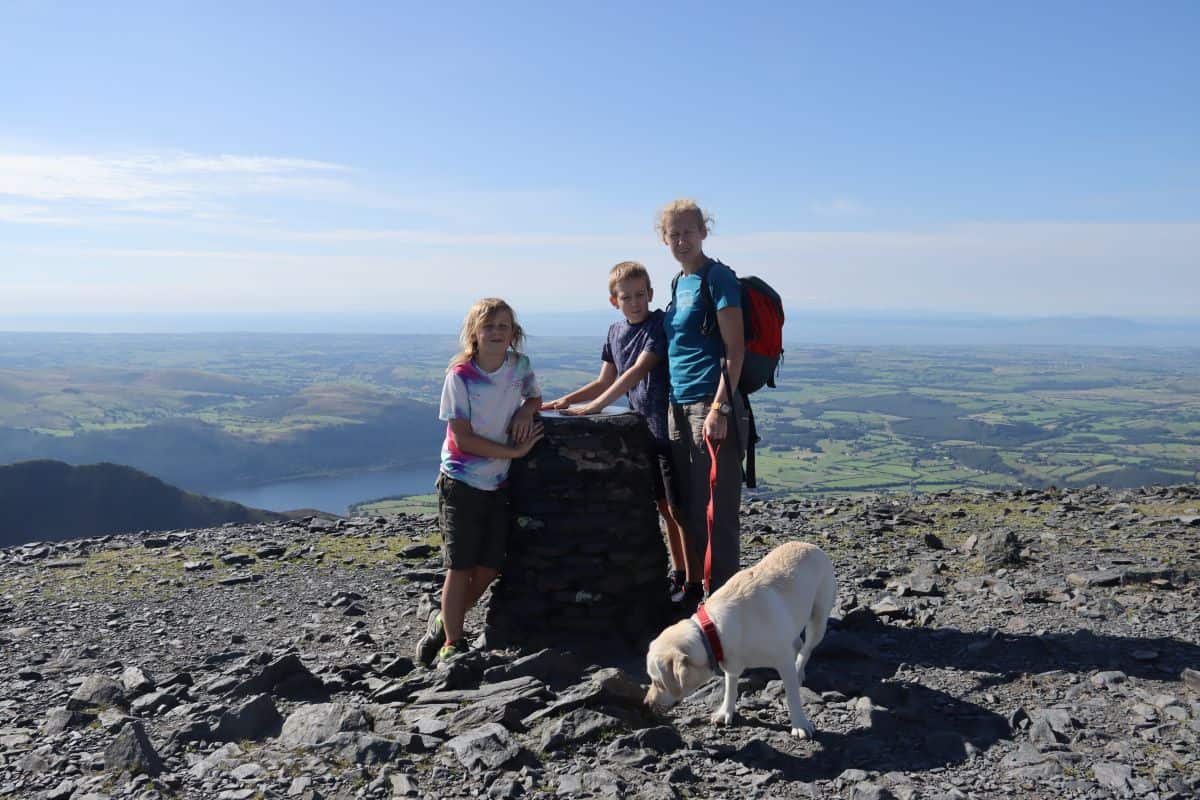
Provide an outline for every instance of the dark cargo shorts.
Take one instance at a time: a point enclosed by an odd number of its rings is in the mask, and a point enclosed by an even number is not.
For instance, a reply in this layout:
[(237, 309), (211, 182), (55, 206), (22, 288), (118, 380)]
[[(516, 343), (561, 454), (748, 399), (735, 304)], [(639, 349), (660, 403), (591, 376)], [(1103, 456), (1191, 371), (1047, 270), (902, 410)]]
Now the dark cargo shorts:
[(503, 566), (510, 522), (509, 503), (509, 490), (505, 487), (490, 491), (479, 489), (440, 473), (436, 483), (438, 497), (439, 519), (443, 541), (442, 552), (444, 568), (456, 570), (464, 570), (479, 566), (500, 570)]
[(680, 494), (678, 486), (678, 480), (675, 472), (670, 443), (659, 443), (654, 444), (653, 473), (653, 481), (656, 501), (666, 500), (670, 507), (676, 509), (680, 508), (679, 502)]

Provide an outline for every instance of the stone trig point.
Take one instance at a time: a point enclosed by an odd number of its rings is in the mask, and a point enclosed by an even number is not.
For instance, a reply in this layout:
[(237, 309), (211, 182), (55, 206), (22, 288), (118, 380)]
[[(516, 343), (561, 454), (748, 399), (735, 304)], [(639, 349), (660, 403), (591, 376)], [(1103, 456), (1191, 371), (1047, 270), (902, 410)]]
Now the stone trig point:
[(510, 474), (513, 513), (506, 564), (493, 590), (487, 613), (488, 646), (521, 645), (570, 649), (595, 646), (640, 649), (672, 619), (666, 588), (667, 556), (655, 504), (652, 471), (658, 468), (651, 454), (651, 435), (644, 419), (633, 413), (584, 417), (545, 417), (545, 436), (527, 457), (513, 462)]

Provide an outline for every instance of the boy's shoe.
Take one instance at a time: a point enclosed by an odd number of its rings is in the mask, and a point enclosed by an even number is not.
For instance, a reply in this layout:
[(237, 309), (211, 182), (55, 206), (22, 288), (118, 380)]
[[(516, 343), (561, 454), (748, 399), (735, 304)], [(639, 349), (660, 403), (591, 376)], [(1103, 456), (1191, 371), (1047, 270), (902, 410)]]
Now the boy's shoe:
[(685, 585), (685, 572), (677, 570), (671, 570), (668, 574), (668, 590), (671, 603), (679, 603), (683, 597)]
[(684, 588), (679, 604), (680, 613), (685, 617), (689, 616), (695, 612), (697, 607), (704, 599), (704, 591), (702, 583), (687, 583)]
[(417, 645), (415, 655), (418, 662), (426, 666), (431, 665), (445, 643), (445, 634), (440, 612), (435, 609), (429, 615), (425, 634), (419, 641)]
[(438, 662), (444, 662), (455, 656), (459, 655), (468, 651), (469, 647), (465, 640), (461, 639), (453, 642), (448, 642), (438, 650), (437, 655)]

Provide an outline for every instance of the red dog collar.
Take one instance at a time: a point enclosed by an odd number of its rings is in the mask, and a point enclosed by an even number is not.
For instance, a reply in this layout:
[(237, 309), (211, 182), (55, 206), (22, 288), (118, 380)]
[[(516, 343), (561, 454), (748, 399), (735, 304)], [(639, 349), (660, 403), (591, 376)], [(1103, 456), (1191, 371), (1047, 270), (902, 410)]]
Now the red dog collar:
[(724, 660), (723, 650), (715, 624), (702, 604), (697, 607), (695, 614), (690, 619), (698, 628), (702, 635), (702, 641), (709, 659), (710, 665), (714, 672), (720, 671), (720, 665)]

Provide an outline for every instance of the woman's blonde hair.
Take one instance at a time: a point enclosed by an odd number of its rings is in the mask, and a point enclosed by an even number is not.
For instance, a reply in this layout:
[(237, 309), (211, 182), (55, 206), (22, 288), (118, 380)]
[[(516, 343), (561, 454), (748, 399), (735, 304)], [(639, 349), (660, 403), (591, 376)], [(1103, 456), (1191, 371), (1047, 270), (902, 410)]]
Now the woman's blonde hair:
[(525, 337), (524, 331), (518, 323), (512, 307), (504, 300), (497, 298), (484, 298), (477, 301), (468, 312), (463, 322), (459, 337), (460, 343), (463, 349), (450, 360), (450, 368), (475, 358), (478, 353), (478, 336), (483, 325), (499, 313), (507, 312), (512, 322), (513, 339), (511, 345), (513, 351), (519, 353)]
[(693, 200), (689, 198), (679, 198), (664, 206), (659, 213), (655, 228), (662, 239), (666, 241), (666, 227), (668, 219), (677, 215), (685, 213), (690, 213), (695, 215), (702, 233), (708, 233), (715, 220), (711, 214), (706, 212)]

